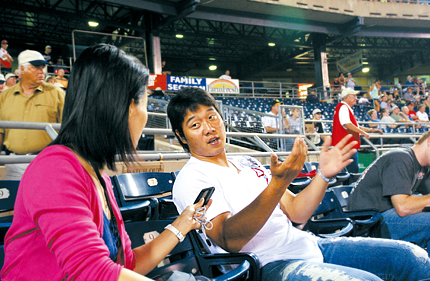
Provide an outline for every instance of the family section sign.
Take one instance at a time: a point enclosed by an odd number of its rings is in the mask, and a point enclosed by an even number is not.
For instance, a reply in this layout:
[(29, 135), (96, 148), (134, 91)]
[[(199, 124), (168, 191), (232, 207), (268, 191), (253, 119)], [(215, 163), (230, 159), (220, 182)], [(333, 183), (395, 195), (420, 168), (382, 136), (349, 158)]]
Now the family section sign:
[(206, 90), (206, 78), (193, 78), (187, 77), (171, 76), (167, 76), (167, 91), (179, 91), (181, 88), (186, 87), (197, 87)]
[(207, 78), (187, 77), (164, 75), (150, 74), (148, 84), (148, 89), (155, 90), (174, 91), (178, 91), (184, 87), (197, 87), (207, 91), (213, 94), (218, 94), (223, 93), (228, 94), (235, 93), (239, 94), (239, 79), (219, 79)]

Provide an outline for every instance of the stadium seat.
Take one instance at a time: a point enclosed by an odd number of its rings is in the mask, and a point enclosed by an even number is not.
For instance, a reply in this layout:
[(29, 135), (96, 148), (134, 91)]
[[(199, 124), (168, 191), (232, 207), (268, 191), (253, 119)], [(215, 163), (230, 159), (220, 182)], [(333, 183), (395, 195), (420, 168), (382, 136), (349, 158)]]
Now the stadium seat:
[(378, 210), (370, 209), (351, 211), (346, 210), (348, 202), (349, 196), (354, 186), (336, 186), (331, 188), (327, 191), (333, 193), (335, 201), (338, 206), (338, 211), (342, 218), (348, 218), (354, 221), (354, 236), (380, 236), (375, 231), (379, 225), (379, 223), (382, 217)]
[(3, 214), (0, 218), (0, 245), (3, 245), (5, 236), (12, 223), (13, 217), (9, 212), (12, 212), (14, 210), (14, 206), (17, 194), (20, 181), (18, 180), (2, 180), (0, 183), (0, 214)]
[[(185, 240), (177, 245), (160, 265), (145, 276), (156, 279), (165, 274), (176, 270), (189, 273), (196, 275), (202, 275), (217, 281), (226, 280), (260, 280), (260, 265), (258, 259), (254, 254), (236, 253), (210, 254), (207, 248), (203, 246), (202, 242), (195, 230), (186, 235)], [(160, 233), (164, 231), (164, 227), (172, 221), (162, 221), (148, 221), (128, 223), (125, 226), (132, 243), (132, 248), (140, 246), (152, 240)], [(223, 265), (231, 266), (236, 265), (234, 269), (224, 274), (221, 271)]]
[[(174, 180), (171, 173), (155, 172), (146, 172), (142, 173), (132, 173), (113, 176), (119, 200), (120, 210), (124, 211), (125, 207), (132, 209), (127, 211), (130, 217), (126, 218), (135, 220), (140, 211), (133, 212), (134, 207), (136, 207), (140, 204), (147, 216), (147, 219), (153, 220), (163, 218), (175, 218), (178, 214), (171, 198), (171, 193)], [(146, 208), (140, 203), (150, 201), (150, 208)]]
[(304, 227), (303, 230), (312, 232), (316, 235), (327, 238), (331, 237), (352, 236), (354, 229), (354, 225), (353, 221), (347, 218), (343, 218), (339, 215), (338, 211), (338, 207), (335, 201), (333, 193), (327, 190), (322, 201)]
[[(319, 163), (317, 162), (308, 162), (312, 170), (317, 170), (319, 165)], [(336, 178), (334, 178), (329, 182), (328, 187), (330, 187), (340, 184), (338, 183)]]
[(336, 175), (336, 179), (339, 184), (342, 184), (348, 181), (350, 176), (350, 175), (347, 169), (345, 167), (341, 172)]

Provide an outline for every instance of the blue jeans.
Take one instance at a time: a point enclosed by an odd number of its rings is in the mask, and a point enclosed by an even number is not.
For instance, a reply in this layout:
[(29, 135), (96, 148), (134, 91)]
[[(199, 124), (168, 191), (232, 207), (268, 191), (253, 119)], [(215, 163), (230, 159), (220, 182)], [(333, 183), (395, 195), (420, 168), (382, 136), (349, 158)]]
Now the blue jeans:
[(421, 247), (426, 248), (428, 253), (430, 250), (430, 212), (423, 212), (411, 215), (404, 217), (400, 217), (397, 213), (394, 208), (392, 208), (382, 213), (383, 220), (381, 226), (381, 236), (385, 238), (389, 238), (411, 242), (413, 242)]
[(309, 262), (302, 260), (294, 260), (276, 261), (263, 266), (262, 281), (271, 281), (286, 280), (291, 281), (332, 280), (336, 281), (357, 280), (395, 280), (402, 281), (423, 280), (430, 277), (430, 260), (426, 252), (418, 246), (405, 242), (386, 239), (357, 237), (353, 238), (344, 238), (319, 239), (318, 243), (324, 258), (324, 263)]
[(356, 153), (352, 155), (350, 159), (353, 159), (353, 162), (349, 164), (346, 168), (347, 168), (348, 172), (353, 173), (359, 173), (358, 155), (358, 152), (356, 152)]

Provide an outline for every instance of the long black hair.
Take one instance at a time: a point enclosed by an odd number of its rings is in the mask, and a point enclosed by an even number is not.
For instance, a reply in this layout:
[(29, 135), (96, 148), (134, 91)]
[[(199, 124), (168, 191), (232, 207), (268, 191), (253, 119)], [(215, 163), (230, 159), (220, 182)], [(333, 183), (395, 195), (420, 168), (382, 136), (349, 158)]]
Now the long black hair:
[(96, 169), (103, 169), (106, 165), (110, 170), (115, 170), (115, 155), (119, 155), (121, 161), (129, 163), (128, 155), (133, 155), (135, 151), (129, 129), (129, 107), (133, 101), (137, 104), (145, 93), (149, 75), (148, 69), (136, 58), (127, 54), (113, 45), (99, 44), (84, 50), (74, 64), (69, 81), (63, 113), (61, 129), (58, 136), (51, 144), (58, 144), (67, 146), (71, 148), (87, 161)]

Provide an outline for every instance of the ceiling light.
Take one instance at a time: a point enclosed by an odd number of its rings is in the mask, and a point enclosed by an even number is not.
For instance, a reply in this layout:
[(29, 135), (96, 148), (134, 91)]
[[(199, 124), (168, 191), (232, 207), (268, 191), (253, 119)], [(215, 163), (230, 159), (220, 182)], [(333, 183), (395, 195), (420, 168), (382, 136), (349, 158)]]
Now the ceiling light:
[(90, 27), (96, 27), (100, 24), (97, 22), (93, 21), (89, 21), (88, 24)]
[(209, 60), (214, 61), (217, 59), (215, 58), (209, 58)]
[(267, 44), (271, 47), (273, 47), (277, 44), (273, 43), (269, 43)]
[(366, 67), (361, 70), (363, 71), (361, 72), (366, 73), (370, 71), (370, 68)]
[(209, 70), (213, 71), (217, 69), (217, 66), (215, 65), (211, 65), (210, 67), (209, 65)]
[(362, 62), (362, 64), (366, 65), (370, 63), (367, 62)]
[(185, 36), (181, 34), (176, 34), (176, 38), (182, 38)]

